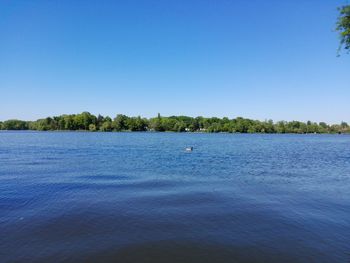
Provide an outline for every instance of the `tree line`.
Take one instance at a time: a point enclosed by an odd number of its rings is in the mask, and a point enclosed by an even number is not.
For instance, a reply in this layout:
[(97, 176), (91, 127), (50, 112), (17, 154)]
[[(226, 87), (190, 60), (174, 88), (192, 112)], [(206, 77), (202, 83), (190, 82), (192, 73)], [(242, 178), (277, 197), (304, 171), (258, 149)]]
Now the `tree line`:
[(100, 131), (104, 132), (119, 131), (154, 131), (163, 132), (167, 131), (178, 132), (205, 132), (214, 133), (218, 132), (239, 133), (297, 133), (301, 134), (308, 133), (350, 133), (350, 127), (345, 121), (338, 124), (329, 125), (324, 122), (317, 123), (309, 121), (305, 122), (295, 121), (279, 121), (275, 123), (272, 120), (264, 121), (255, 120), (239, 117), (233, 119), (212, 117), (211, 118), (201, 117), (176, 116), (164, 117), (159, 114), (155, 118), (129, 117), (120, 113), (113, 119), (107, 116), (100, 115), (96, 116), (88, 112), (77, 114), (63, 115), (39, 119), (35, 121), (9, 120), (0, 123), (0, 130), (26, 130), (49, 131)]

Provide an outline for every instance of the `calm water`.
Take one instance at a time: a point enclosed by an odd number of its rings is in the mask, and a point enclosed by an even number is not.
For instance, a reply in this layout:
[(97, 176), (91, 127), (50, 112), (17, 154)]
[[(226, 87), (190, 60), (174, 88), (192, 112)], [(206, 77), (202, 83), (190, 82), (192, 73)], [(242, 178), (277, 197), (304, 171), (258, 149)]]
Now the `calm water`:
[[(154, 133), (0, 132), (0, 262), (9, 262), (209, 262), (350, 262), (350, 136), (342, 135), (249, 135)], [(194, 151), (190, 153), (184, 151), (185, 146), (194, 146)]]

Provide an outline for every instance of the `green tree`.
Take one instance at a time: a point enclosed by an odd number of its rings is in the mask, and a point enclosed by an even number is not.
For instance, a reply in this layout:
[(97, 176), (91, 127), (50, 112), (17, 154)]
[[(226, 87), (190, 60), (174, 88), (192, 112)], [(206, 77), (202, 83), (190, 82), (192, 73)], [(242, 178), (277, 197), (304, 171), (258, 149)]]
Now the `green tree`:
[(64, 121), (64, 129), (67, 130), (76, 130), (77, 128), (76, 124), (74, 120), (75, 120), (75, 115), (63, 115), (62, 117)]
[(280, 121), (275, 125), (276, 129), (276, 132), (279, 133), (286, 133), (286, 122), (284, 121)]
[(108, 132), (112, 131), (112, 121), (110, 120), (105, 120), (101, 126), (100, 129), (100, 131)]
[(119, 131), (128, 130), (128, 118), (127, 116), (122, 114), (118, 114), (114, 119), (113, 122), (113, 126), (114, 130)]
[(163, 117), (161, 121), (161, 125), (164, 130), (167, 131), (176, 131), (175, 124), (176, 126), (177, 121), (176, 117), (173, 116), (168, 118)]
[(130, 131), (145, 131), (146, 129), (146, 123), (140, 116), (138, 117), (134, 117), (130, 118), (127, 120), (127, 124), (129, 128)]
[(173, 128), (173, 131), (180, 132), (184, 132), (186, 129), (186, 124), (182, 121), (176, 121), (176, 122)]
[(104, 117), (103, 116), (99, 114), (96, 119), (96, 128), (99, 129), (99, 127), (103, 124), (104, 120)]
[(7, 130), (26, 130), (28, 129), (28, 125), (27, 122), (21, 120), (17, 120), (13, 119), (14, 120), (8, 120), (3, 122), (2, 125), (2, 129)]
[(339, 10), (340, 13), (338, 18), (336, 30), (339, 32), (340, 40), (340, 44), (339, 51), (342, 47), (349, 52), (350, 48), (350, 5), (347, 5), (340, 7)]
[(74, 120), (75, 125), (77, 129), (86, 130), (88, 130), (90, 124), (96, 124), (96, 117), (88, 112), (83, 112), (83, 113), (75, 115)]
[(44, 119), (39, 119), (36, 123), (36, 130), (42, 131), (46, 131), (51, 130), (51, 124), (52, 118), (49, 117)]
[(162, 118), (158, 112), (158, 116), (156, 118), (152, 118), (150, 121), (151, 130), (152, 129), (156, 131), (165, 131), (165, 130), (162, 124)]

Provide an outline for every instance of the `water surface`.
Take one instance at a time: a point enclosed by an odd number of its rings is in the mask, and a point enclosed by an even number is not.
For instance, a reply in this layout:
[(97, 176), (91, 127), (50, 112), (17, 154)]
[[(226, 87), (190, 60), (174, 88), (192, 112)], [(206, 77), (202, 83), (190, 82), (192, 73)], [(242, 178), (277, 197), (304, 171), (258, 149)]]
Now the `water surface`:
[[(0, 132), (0, 262), (227, 262), (350, 262), (350, 135), (271, 135), (160, 133), (94, 133), (72, 132)], [(183, 150), (188, 146), (193, 146), (195, 151), (188, 153)]]

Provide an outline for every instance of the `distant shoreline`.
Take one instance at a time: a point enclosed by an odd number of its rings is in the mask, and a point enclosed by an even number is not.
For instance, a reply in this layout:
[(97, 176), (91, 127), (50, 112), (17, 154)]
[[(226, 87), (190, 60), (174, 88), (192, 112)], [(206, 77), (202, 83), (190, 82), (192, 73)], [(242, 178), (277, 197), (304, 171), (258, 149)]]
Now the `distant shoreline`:
[(213, 117), (209, 118), (198, 116), (200, 117), (176, 116), (164, 117), (159, 114), (153, 118), (131, 117), (121, 114), (116, 115), (113, 119), (107, 116), (100, 115), (96, 116), (88, 112), (84, 112), (79, 114), (62, 115), (31, 121), (27, 121), (12, 119), (0, 123), (0, 130), (13, 130), (54, 131), (111, 132), (180, 132), (203, 133), (241, 133), (264, 134), (342, 134), (350, 133), (350, 127), (346, 122), (330, 125), (324, 122), (317, 123), (309, 121), (305, 122), (295, 121), (279, 121), (274, 123), (272, 120), (260, 121), (239, 117), (232, 119), (226, 117), (222, 118)]
[(253, 133), (229, 132), (196, 132), (198, 131), (193, 132), (189, 131), (189, 132), (164, 131), (163, 132), (157, 131), (128, 131), (130, 130), (122, 131), (100, 131), (78, 130), (31, 130), (27, 129), (25, 130), (0, 130), (0, 133), (5, 133), (18, 132), (41, 133), (97, 133), (133, 133), (156, 134), (168, 134), (166, 133), (175, 134), (179, 134), (177, 133), (186, 134), (216, 134), (239, 135), (301, 135), (299, 136), (307, 135), (305, 136), (314, 135), (332, 135), (336, 136), (341, 135), (350, 135), (350, 132), (338, 133), (276, 133), (278, 132), (272, 133), (267, 133), (257, 132)]

